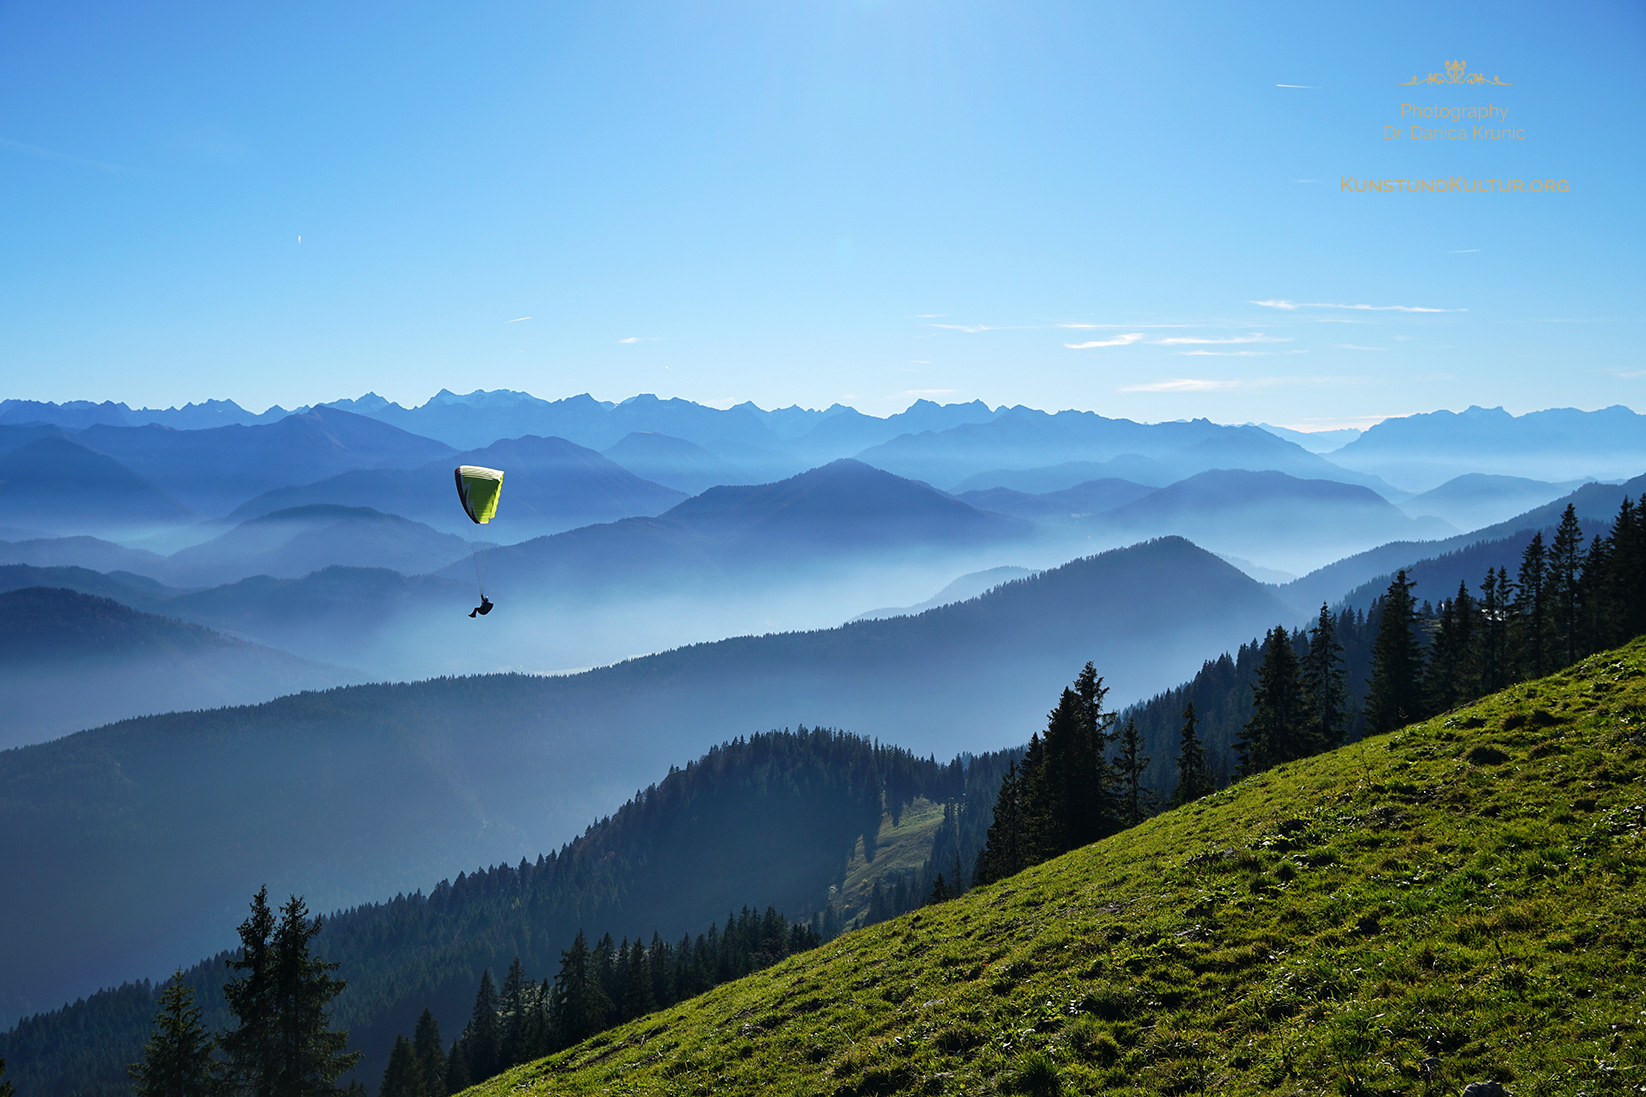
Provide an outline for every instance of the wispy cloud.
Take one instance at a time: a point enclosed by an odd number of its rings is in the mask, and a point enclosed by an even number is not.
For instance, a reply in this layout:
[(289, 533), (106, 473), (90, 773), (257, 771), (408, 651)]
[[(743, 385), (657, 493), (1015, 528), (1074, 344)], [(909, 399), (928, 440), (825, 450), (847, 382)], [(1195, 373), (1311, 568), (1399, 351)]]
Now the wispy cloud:
[(1144, 333), (1137, 332), (1118, 335), (1114, 339), (1090, 341), (1076, 344), (1065, 343), (1064, 346), (1070, 349), (1085, 349), (1131, 345), (1144, 339)]
[(1246, 350), (1238, 351), (1190, 350), (1175, 352), (1179, 356), (1205, 356), (1228, 357), (1244, 357), (1271, 356), (1271, 352)]
[(1627, 379), (1635, 379), (1646, 378), (1646, 370), (1609, 370), (1610, 373), (1620, 378)]
[(1393, 311), (1415, 313), (1434, 313), (1463, 312), (1468, 310), (1420, 306), (1327, 303), (1296, 303), (1282, 298), (1248, 302), (1255, 305), (1290, 311), (1301, 309), (1327, 309), (1369, 311)]
[(1215, 338), (1174, 336), (1149, 341), (1161, 345), (1205, 345), (1286, 342), (1292, 341), (1287, 337), (1274, 337), (1259, 333), (1252, 333), (1247, 335)]
[(1281, 88), (1292, 88), (1299, 89), (1318, 90), (1317, 86), (1278, 83), (1274, 86)]
[(1175, 378), (1163, 381), (1124, 386), (1119, 391), (1128, 392), (1193, 392), (1226, 390), (1240, 387), (1243, 382), (1236, 380), (1221, 380), (1186, 378)]
[(1003, 325), (931, 323), (927, 325), (935, 329), (958, 331), (964, 333), (973, 334), (992, 331), (1011, 330), (1032, 330), (1039, 325)]
[(1458, 249), (1447, 252), (1447, 254), (1457, 254), (1478, 253), (1483, 249), (1477, 248), (1470, 248), (1468, 249)]
[(1056, 327), (1065, 329), (1080, 330), (1094, 330), (1145, 329), (1167, 329), (1191, 327), (1196, 325), (1181, 323), (1165, 323), (1151, 324), (1125, 323), (1059, 322)]
[(26, 143), (0, 137), (0, 148), (36, 158), (65, 163), (113, 174), (144, 175), (149, 173), (137, 168), (86, 158)]
[(525, 316), (517, 318), (505, 322), (506, 324), (510, 324), (533, 319), (533, 316)]

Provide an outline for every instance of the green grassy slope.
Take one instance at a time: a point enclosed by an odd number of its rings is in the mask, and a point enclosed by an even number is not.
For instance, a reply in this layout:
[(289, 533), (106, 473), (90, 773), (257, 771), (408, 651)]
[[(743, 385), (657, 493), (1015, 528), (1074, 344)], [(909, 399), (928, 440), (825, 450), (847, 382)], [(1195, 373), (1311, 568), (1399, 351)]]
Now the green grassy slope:
[(957, 900), (841, 937), (823, 948), (490, 1081), (479, 1094), (837, 1094), (1047, 1092), (1210, 1093), (1457, 1094), (1468, 1082), (1497, 1079), (1519, 1096), (1640, 1092), (1646, 1068), (1646, 641), (1437, 719), (1251, 778), (1206, 800)]

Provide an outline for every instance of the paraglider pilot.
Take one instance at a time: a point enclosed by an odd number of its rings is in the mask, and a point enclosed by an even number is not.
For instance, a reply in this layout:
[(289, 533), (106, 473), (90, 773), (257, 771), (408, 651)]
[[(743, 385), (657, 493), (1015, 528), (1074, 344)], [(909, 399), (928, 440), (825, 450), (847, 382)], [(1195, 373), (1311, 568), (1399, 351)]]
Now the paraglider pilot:
[[(466, 514), (476, 526), (488, 524), (496, 513), (503, 475), (502, 471), (479, 466), (463, 465), (454, 470), (457, 493)], [(493, 604), (485, 594), (483, 581), (484, 571), (481, 560), (482, 546), (477, 540), (473, 546), (473, 556), (481, 603), (470, 612), (469, 617), (484, 616), (492, 610)]]

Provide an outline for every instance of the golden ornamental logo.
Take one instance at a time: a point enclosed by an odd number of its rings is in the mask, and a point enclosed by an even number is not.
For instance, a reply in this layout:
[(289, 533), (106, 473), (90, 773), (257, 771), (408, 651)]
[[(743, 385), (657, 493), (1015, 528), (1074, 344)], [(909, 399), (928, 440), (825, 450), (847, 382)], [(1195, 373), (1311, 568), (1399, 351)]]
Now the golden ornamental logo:
[(1495, 75), (1489, 78), (1481, 73), (1465, 73), (1466, 62), (1461, 60), (1445, 61), (1446, 73), (1431, 73), (1424, 77), (1415, 77), (1398, 86), (1457, 84), (1512, 86)]

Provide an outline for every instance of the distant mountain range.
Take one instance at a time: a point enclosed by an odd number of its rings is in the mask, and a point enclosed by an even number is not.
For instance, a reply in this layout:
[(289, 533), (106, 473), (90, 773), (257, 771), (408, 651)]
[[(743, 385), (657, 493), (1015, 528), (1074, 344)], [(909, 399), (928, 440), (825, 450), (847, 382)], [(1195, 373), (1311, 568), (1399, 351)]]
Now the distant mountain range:
[[(415, 469), (356, 469), (314, 482), (274, 489), (245, 502), (227, 516), (231, 522), (296, 506), (323, 503), (372, 508), (406, 517), (446, 532), (511, 542), (626, 517), (658, 514), (686, 498), (685, 493), (642, 478), (604, 456), (560, 438), (525, 436), (454, 454)], [(457, 504), (450, 471), (455, 464), (471, 464), (504, 469), (506, 502), (494, 524), (478, 532)]]
[(616, 805), (671, 761), (683, 763), (727, 736), (804, 722), (843, 727), (946, 757), (1019, 741), (1042, 724), (1047, 704), (1088, 658), (1106, 673), (1118, 705), (1187, 678), (1204, 657), (1292, 615), (1266, 588), (1183, 540), (1169, 539), (1081, 560), (917, 616), (699, 645), (568, 677), (482, 676), (289, 696), (254, 708), (150, 717), (0, 754), (0, 873), (36, 884), (0, 907), (0, 938), (31, 941), (31, 948), (0, 953), (0, 985), (27, 1002), (58, 1002), (113, 981), (149, 974), (218, 947), (257, 885), (305, 894), (316, 909), (333, 909), (429, 882), (466, 865), (511, 861), (550, 848)]
[[(1054, 414), (1016, 406), (983, 423), (964, 424), (944, 431), (907, 435), (862, 451), (858, 459), (907, 477), (957, 491), (1014, 484), (980, 482), (971, 478), (1004, 470), (1036, 469), (1079, 461), (1102, 465), (1101, 475), (1147, 482), (1165, 476), (1171, 481), (1212, 469), (1273, 470), (1304, 478), (1328, 479), (1391, 490), (1375, 477), (1348, 470), (1259, 428), (1224, 426), (1201, 420), (1146, 424), (1107, 418), (1088, 412), (1065, 411)], [(1138, 463), (1149, 462), (1142, 477), (1131, 475), (1122, 462)]]
[[(1387, 543), (1331, 563), (1279, 588), (1283, 597), (1301, 607), (1336, 602), (1366, 583), (1380, 589), (1397, 570), (1424, 560), (1447, 557), (1484, 543), (1499, 542), (1499, 554), (1512, 538), (1514, 560), (1492, 557), (1493, 566), (1507, 566), (1512, 578), (1518, 564), (1519, 549), (1535, 532), (1544, 531), (1546, 543), (1552, 536), (1567, 505), (1571, 505), (1589, 534), (1610, 527), (1625, 496), (1638, 503), (1646, 494), (1646, 473), (1620, 485), (1591, 483), (1550, 502), (1502, 522), (1448, 538), (1422, 542), (1400, 541)], [(1449, 571), (1426, 573), (1438, 582), (1422, 582), (1415, 596), (1435, 600), (1455, 594), (1458, 577)], [(1484, 575), (1484, 557), (1455, 558), (1481, 561), (1479, 573), (1464, 575), (1473, 594)], [(1363, 605), (1370, 600), (1361, 589), (1354, 604)]]
[(1489, 473), (1547, 480), (1622, 479), (1640, 474), (1646, 467), (1646, 418), (1620, 405), (1588, 413), (1574, 409), (1552, 409), (1513, 416), (1500, 407), (1489, 409), (1473, 406), (1460, 413), (1440, 411), (1384, 420), (1329, 456), (1338, 465), (1381, 476), (1407, 489), (1423, 491), (1465, 473)]
[[(597, 588), (645, 589), (685, 582), (716, 584), (753, 582), (755, 571), (787, 581), (799, 565), (838, 565), (852, 557), (892, 557), (904, 554), (945, 554), (1029, 537), (1031, 526), (1022, 520), (986, 512), (945, 494), (855, 461), (843, 459), (776, 483), (752, 486), (720, 486), (685, 501), (655, 518), (632, 518), (495, 549), (488, 553), (489, 581), (501, 589), (569, 591), (582, 598)], [(463, 567), (454, 564), (440, 574), (460, 579)]]
[(358, 675), (338, 667), (314, 663), (266, 647), (235, 640), (204, 627), (139, 612), (113, 600), (64, 589), (34, 587), (0, 593), (0, 694), (6, 698), (6, 719), (0, 725), (0, 750), (70, 733), (136, 714), (210, 708), (255, 702), (304, 689), (320, 689), (360, 680)]
[(0, 454), (0, 505), (8, 522), (70, 535), (100, 532), (141, 535), (155, 529), (198, 520), (198, 515), (168, 492), (119, 461), (60, 435), (37, 437)]

